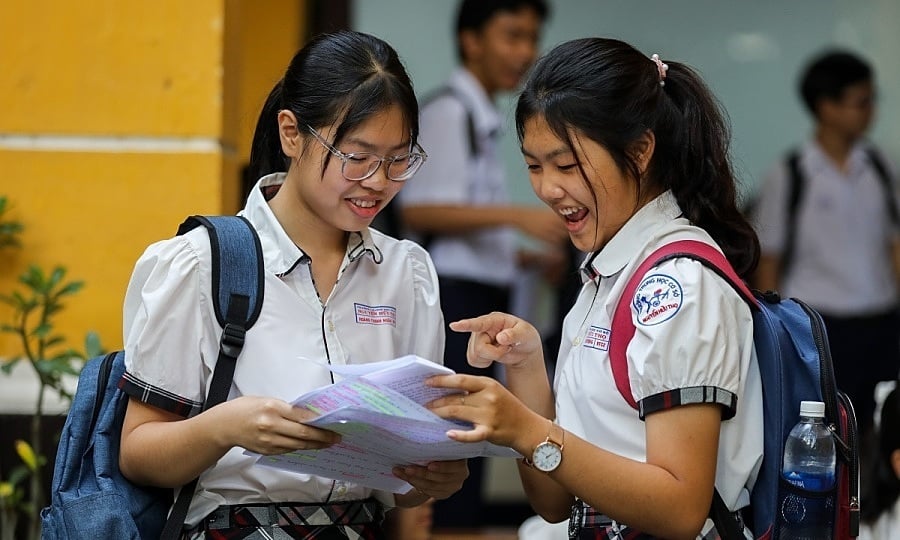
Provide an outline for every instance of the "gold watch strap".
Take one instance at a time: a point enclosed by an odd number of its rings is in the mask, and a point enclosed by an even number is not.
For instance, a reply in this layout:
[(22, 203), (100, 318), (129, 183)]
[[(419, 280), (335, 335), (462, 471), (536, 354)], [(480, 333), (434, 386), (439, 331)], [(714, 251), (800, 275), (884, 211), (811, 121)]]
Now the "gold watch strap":
[[(549, 420), (550, 424), (547, 437), (542, 442), (535, 446), (535, 449), (541, 444), (548, 442), (552, 443), (559, 447), (561, 451), (564, 447), (565, 430), (556, 424), (553, 420)], [(531, 468), (534, 468), (533, 462), (529, 456), (523, 456), (520, 461), (525, 465)], [(554, 427), (561, 433), (559, 440), (554, 438)]]

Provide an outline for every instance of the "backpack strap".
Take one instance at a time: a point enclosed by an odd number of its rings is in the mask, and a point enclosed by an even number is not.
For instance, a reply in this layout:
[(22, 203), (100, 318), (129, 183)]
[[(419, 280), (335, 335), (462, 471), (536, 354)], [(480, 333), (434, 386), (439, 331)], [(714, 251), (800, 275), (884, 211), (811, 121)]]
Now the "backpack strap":
[[(201, 225), (208, 229), (212, 256), (212, 290), (215, 314), (219, 323), (223, 328), (217, 360), (208, 394), (203, 406), (203, 412), (225, 401), (231, 386), (238, 356), (243, 348), (246, 331), (250, 329), (259, 317), (264, 296), (264, 269), (260, 241), (254, 229), (245, 218), (236, 216), (190, 216), (178, 229), (179, 236)], [(175, 540), (180, 537), (189, 507), (198, 482), (197, 477), (181, 489), (169, 515), (161, 536), (162, 540)]]
[(626, 350), (636, 330), (631, 314), (632, 300), (646, 272), (667, 260), (675, 258), (690, 258), (698, 261), (713, 270), (735, 288), (739, 295), (753, 307), (758, 304), (752, 293), (728, 262), (724, 255), (711, 245), (699, 241), (689, 240), (681, 240), (665, 245), (656, 250), (644, 260), (630, 277), (616, 306), (611, 324), (610, 348), (609, 352), (611, 365), (616, 386), (622, 396), (632, 408), (638, 408), (633, 396), (628, 375)]
[[(723, 254), (711, 245), (696, 240), (681, 240), (664, 245), (647, 257), (630, 277), (616, 306), (612, 320), (609, 352), (611, 366), (616, 386), (622, 396), (632, 408), (638, 408), (632, 393), (628, 373), (626, 349), (636, 330), (631, 314), (632, 299), (647, 272), (665, 261), (676, 258), (689, 258), (697, 261), (714, 271), (734, 288), (737, 293), (754, 309), (758, 309), (758, 302), (743, 280), (739, 277)], [(736, 540), (744, 538), (739, 522), (735, 519), (735, 514), (728, 509), (717, 489), (715, 489), (709, 515), (715, 524), (721, 539)]]
[(796, 243), (796, 231), (798, 208), (805, 186), (805, 179), (800, 168), (800, 151), (794, 148), (788, 155), (786, 159), (788, 186), (788, 204), (786, 209), (785, 220), (784, 246), (780, 260), (779, 272), (781, 276), (785, 276), (792, 262)]
[(442, 97), (450, 97), (456, 100), (463, 106), (466, 116), (466, 127), (470, 154), (470, 158), (479, 155), (480, 151), (474, 117), (473, 111), (468, 99), (461, 92), (451, 85), (447, 84), (427, 94), (420, 102), (422, 107)]
[(894, 192), (892, 179), (884, 163), (878, 154), (872, 147), (866, 148), (866, 154), (872, 166), (875, 170), (882, 186), (885, 191), (885, 195), (888, 207), (888, 212), (892, 223), (896, 226), (900, 226), (900, 212), (898, 212), (897, 200)]

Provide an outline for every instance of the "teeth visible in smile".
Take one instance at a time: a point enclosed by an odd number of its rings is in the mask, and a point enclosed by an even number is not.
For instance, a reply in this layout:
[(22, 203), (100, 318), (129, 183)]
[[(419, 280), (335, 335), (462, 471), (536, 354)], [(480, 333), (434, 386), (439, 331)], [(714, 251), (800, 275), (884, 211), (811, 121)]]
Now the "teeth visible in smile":
[(559, 210), (559, 213), (564, 216), (569, 216), (574, 214), (582, 210), (584, 208), (582, 207), (568, 207)]
[(350, 199), (353, 204), (362, 208), (370, 208), (376, 206), (376, 201), (370, 200)]

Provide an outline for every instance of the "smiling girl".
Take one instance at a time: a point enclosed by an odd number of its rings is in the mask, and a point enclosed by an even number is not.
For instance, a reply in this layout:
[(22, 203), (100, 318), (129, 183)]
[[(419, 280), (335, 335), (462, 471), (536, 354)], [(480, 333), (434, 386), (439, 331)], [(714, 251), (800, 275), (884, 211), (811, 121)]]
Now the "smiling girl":
[(255, 538), (384, 539), (381, 521), (386, 507), (420, 505), (431, 498), (444, 499), (459, 489), (467, 473), (464, 460), (400, 468), (395, 473), (416, 488), (403, 495), (375, 491), (355, 484), (257, 466), (243, 449), (265, 455), (326, 447), (340, 440), (335, 433), (304, 425), (305, 415), (288, 403), (299, 395), (334, 382), (326, 365), (381, 361), (412, 353), (437, 361), (443, 357), (444, 335), (435, 270), (427, 253), (414, 243), (394, 239), (368, 228), (372, 220), (427, 158), (417, 143), (418, 109), (412, 85), (394, 50), (385, 42), (360, 32), (343, 32), (317, 37), (297, 53), (265, 104), (254, 137), (250, 167), (261, 177), (241, 213), (260, 236), (265, 270), (265, 299), (258, 322), (248, 331), (228, 401), (199, 413), (214, 368), (221, 331), (212, 308), (210, 239), (204, 228), (151, 245), (136, 264), (125, 300), (124, 329), (127, 364), (122, 386), (131, 397), (122, 433), (121, 470), (136, 483), (173, 488), (201, 476), (187, 516), (184, 538)]
[[(454, 375), (433, 379), (432, 384), (466, 390), (465, 397), (444, 398), (431, 404), (436, 413), (473, 422), (475, 429), (449, 433), (460, 441), (488, 440), (513, 447), (525, 456), (518, 469), (533, 508), (551, 523), (571, 517), (570, 538), (718, 538), (709, 515), (714, 487), (739, 522), (762, 457), (762, 397), (753, 341), (751, 310), (726, 281), (700, 263), (686, 258), (667, 259), (641, 276), (643, 284), (633, 298), (622, 298), (625, 284), (651, 252), (674, 240), (699, 240), (723, 252), (740, 275), (747, 276), (758, 259), (758, 244), (753, 230), (737, 209), (735, 181), (728, 155), (728, 127), (716, 101), (697, 74), (684, 64), (647, 56), (621, 41), (593, 38), (560, 44), (537, 63), (517, 104), (516, 124), (534, 192), (563, 220), (575, 247), (589, 253), (581, 267), (583, 288), (566, 318), (553, 386), (548, 383), (539, 334), (529, 322), (500, 312), (451, 323), (453, 330), (470, 333), (468, 362), (482, 367), (498, 361), (506, 365), (507, 387), (488, 378)], [(621, 396), (611, 371), (609, 349), (613, 312), (620, 301), (629, 304), (636, 331), (627, 348), (628, 376), (637, 412)]]

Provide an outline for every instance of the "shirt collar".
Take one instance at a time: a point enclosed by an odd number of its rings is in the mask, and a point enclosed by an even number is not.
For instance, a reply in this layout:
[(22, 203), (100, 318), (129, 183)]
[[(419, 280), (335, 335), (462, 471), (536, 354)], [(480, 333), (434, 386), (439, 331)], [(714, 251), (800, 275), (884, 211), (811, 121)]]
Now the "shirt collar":
[(646, 243), (647, 239), (653, 236), (656, 230), (680, 216), (682, 212), (674, 196), (670, 191), (666, 191), (637, 211), (601, 250), (589, 254), (582, 265), (581, 270), (583, 281), (594, 280), (602, 276), (611, 276), (623, 270), (627, 264), (635, 258)]
[[(277, 191), (286, 179), (286, 173), (275, 173), (262, 177), (250, 192), (245, 207), (239, 214), (247, 218), (255, 228), (260, 238), (265, 268), (279, 276), (289, 274), (298, 264), (310, 258), (289, 237), (278, 221), (267, 202), (271, 195), (266, 193)], [(354, 262), (364, 255), (369, 255), (375, 263), (380, 264), (383, 259), (382, 253), (375, 243), (368, 228), (359, 232), (351, 232), (348, 242), (346, 256), (348, 262)]]
[[(833, 160), (827, 155), (816, 139), (809, 139), (804, 146), (804, 154), (808, 157), (808, 161), (804, 164), (809, 172), (814, 175), (819, 174), (827, 170), (838, 171), (837, 167)], [(847, 163), (847, 170), (851, 176), (856, 176), (860, 174), (868, 164), (867, 149), (869, 144), (865, 139), (860, 139), (853, 146), (848, 154)]]
[(448, 84), (457, 89), (468, 101), (468, 106), (473, 108), (473, 118), (475, 126), (479, 133), (491, 136), (498, 134), (502, 125), (502, 119), (499, 112), (481, 84), (471, 72), (462, 67), (458, 67), (450, 76)]

